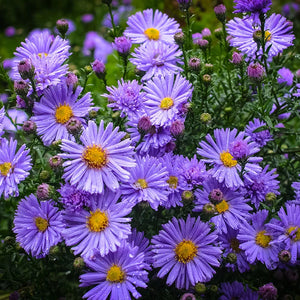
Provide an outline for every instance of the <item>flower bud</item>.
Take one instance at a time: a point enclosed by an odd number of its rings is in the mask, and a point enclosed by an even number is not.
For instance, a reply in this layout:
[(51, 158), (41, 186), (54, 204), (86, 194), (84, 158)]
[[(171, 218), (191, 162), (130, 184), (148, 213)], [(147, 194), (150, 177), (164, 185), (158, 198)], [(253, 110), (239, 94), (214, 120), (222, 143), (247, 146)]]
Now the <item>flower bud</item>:
[(49, 254), (54, 255), (56, 255), (60, 253), (60, 249), (58, 245), (54, 245), (56, 246), (52, 246), (49, 251)]
[(258, 63), (252, 63), (248, 66), (247, 71), (248, 77), (254, 81), (257, 82), (261, 82), (265, 75), (265, 70), (263, 66), (257, 62)]
[(216, 202), (217, 203), (222, 201), (223, 199), (223, 194), (221, 190), (219, 189), (214, 189), (210, 192), (209, 197), (210, 201)]
[(229, 61), (235, 65), (239, 65), (241, 64), (243, 60), (243, 56), (239, 53), (235, 51), (236, 52), (233, 52), (232, 56), (232, 60)]
[(209, 288), (209, 290), (213, 293), (217, 293), (218, 291), (218, 286), (216, 285), (211, 285)]
[(50, 185), (49, 185), (46, 183), (42, 183), (42, 184), (38, 186), (36, 194), (38, 199), (41, 200), (46, 200), (50, 199), (50, 195), (51, 191)]
[(66, 75), (66, 83), (69, 87), (70, 86), (76, 87), (78, 84), (78, 78), (74, 73), (70, 72)]
[(174, 141), (170, 141), (170, 142), (166, 144), (165, 148), (165, 152), (168, 153), (173, 152), (176, 147), (176, 143)]
[(63, 161), (61, 157), (57, 155), (50, 157), (49, 160), (49, 164), (52, 169), (56, 169), (61, 166), (62, 166)]
[(285, 263), (289, 262), (291, 258), (291, 254), (290, 251), (286, 250), (282, 250), (282, 252), (281, 250), (278, 256), (280, 261), (284, 263)]
[(200, 118), (201, 122), (202, 122), (207, 124), (208, 123), (212, 120), (212, 116), (208, 113), (202, 113), (200, 116)]
[(275, 193), (270, 192), (266, 194), (265, 199), (266, 201), (270, 202), (274, 202), (275, 201), (277, 197)]
[(177, 0), (177, 1), (179, 5), (180, 10), (183, 11), (187, 11), (189, 8), (191, 4), (191, 0)]
[(203, 212), (208, 215), (214, 215), (212, 214), (216, 213), (216, 208), (214, 204), (212, 203), (206, 203), (203, 207)]
[(113, 49), (115, 49), (118, 53), (123, 55), (126, 56), (129, 54), (132, 43), (130, 39), (124, 36), (120, 36), (122, 37), (116, 37), (113, 43), (112, 44)]
[(204, 294), (206, 292), (206, 288), (205, 284), (198, 282), (194, 287), (194, 288), (196, 292), (196, 293), (200, 294)]
[(208, 74), (212, 74), (213, 72), (213, 68), (214, 68), (213, 64), (207, 63), (204, 65), (204, 71)]
[(234, 264), (237, 262), (237, 255), (235, 253), (231, 252), (230, 254), (229, 252), (226, 258), (226, 259), (229, 263)]
[(92, 63), (92, 68), (96, 75), (99, 79), (103, 79), (105, 76), (105, 66), (103, 62), (102, 62), (97, 59)]
[(195, 44), (199, 46), (200, 49), (205, 50), (207, 49), (209, 45), (209, 41), (205, 39), (197, 39), (196, 41), (195, 39)]
[(277, 290), (277, 288), (272, 284), (274, 283), (269, 283), (260, 287), (258, 291), (259, 296), (264, 300), (276, 300), (278, 295)]
[(218, 20), (223, 23), (225, 22), (226, 18), (226, 9), (225, 5), (221, 4), (218, 5), (214, 7), (214, 11)]
[(298, 79), (300, 78), (300, 69), (298, 69), (295, 74)]
[(16, 80), (18, 81), (14, 81), (14, 89), (17, 95), (21, 96), (22, 97), (26, 98), (27, 94), (29, 90), (29, 85), (26, 81), (22, 80)]
[(211, 40), (211, 33), (210, 29), (206, 28), (205, 28), (201, 31), (202, 37), (204, 40)]
[(73, 265), (75, 269), (83, 269), (85, 265), (84, 261), (82, 257), (76, 257), (74, 260)]
[(188, 190), (184, 191), (182, 193), (182, 200), (186, 202), (191, 202), (193, 200), (194, 196), (192, 191)]
[(144, 133), (144, 134), (148, 132), (149, 132), (150, 128), (151, 130), (152, 124), (149, 117), (148, 116), (144, 116), (138, 121), (138, 125), (137, 125), (139, 132)]
[(96, 118), (98, 114), (98, 111), (93, 109), (89, 111), (89, 118), (92, 119)]
[(67, 32), (69, 28), (69, 24), (67, 20), (63, 19), (58, 19), (56, 23), (56, 27), (59, 32), (64, 39), (65, 35)]
[(39, 178), (43, 181), (45, 181), (49, 179), (50, 175), (49, 171), (45, 170), (42, 170), (40, 173)]
[(82, 124), (80, 120), (75, 117), (71, 117), (67, 123), (66, 124), (67, 131), (71, 134), (75, 135), (79, 133), (80, 132), (82, 128)]
[(218, 28), (214, 30), (214, 33), (217, 39), (221, 39), (223, 35), (223, 31), (222, 28)]
[(174, 38), (175, 42), (180, 46), (182, 46), (184, 42), (185, 37), (183, 32), (181, 31), (176, 33), (175, 32)]
[(170, 131), (173, 136), (177, 136), (183, 133), (183, 132), (185, 128), (184, 123), (180, 120), (176, 120), (171, 124)]
[(204, 74), (202, 77), (203, 83), (208, 86), (209, 84), (210, 86), (211, 80), (211, 76), (208, 74)]
[(34, 77), (35, 69), (33, 65), (32, 64), (30, 59), (23, 59), (25, 60), (21, 60), (18, 65), (18, 71), (20, 74), (21, 78), (25, 80), (26, 79), (32, 79)]
[(195, 71), (199, 71), (201, 67), (201, 62), (199, 58), (193, 57), (191, 58), (190, 59), (188, 64), (191, 70)]
[(196, 298), (194, 294), (190, 293), (186, 293), (182, 295), (180, 299), (181, 300), (196, 300)]
[(26, 103), (18, 94), (16, 97), (16, 107), (19, 108), (26, 108)]
[(13, 246), (15, 243), (15, 238), (11, 236), (6, 236), (4, 239), (4, 244), (6, 245)]
[(24, 132), (29, 133), (33, 133), (35, 132), (37, 127), (35, 122), (30, 120), (28, 120), (24, 122), (22, 128)]

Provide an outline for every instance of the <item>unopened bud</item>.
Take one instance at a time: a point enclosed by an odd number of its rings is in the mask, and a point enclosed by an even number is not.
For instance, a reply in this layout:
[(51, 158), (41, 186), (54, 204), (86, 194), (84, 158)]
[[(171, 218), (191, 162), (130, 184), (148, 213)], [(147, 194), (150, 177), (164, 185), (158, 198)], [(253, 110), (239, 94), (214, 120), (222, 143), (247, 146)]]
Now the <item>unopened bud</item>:
[(44, 181), (49, 179), (50, 175), (49, 171), (45, 170), (42, 170), (39, 177), (40, 177), (41, 180)]
[(212, 116), (208, 113), (202, 113), (200, 116), (200, 118), (201, 122), (202, 122), (207, 124), (208, 123), (212, 120)]
[(79, 257), (76, 257), (74, 260), (73, 265), (75, 269), (80, 269), (84, 268), (85, 264), (83, 258)]
[(208, 74), (204, 74), (202, 78), (204, 84), (206, 85), (210, 85), (211, 81), (211, 76)]
[(56, 23), (56, 27), (59, 32), (64, 39), (65, 35), (67, 32), (69, 28), (69, 24), (67, 20), (63, 19), (58, 19)]
[(280, 261), (285, 263), (289, 262), (291, 258), (291, 254), (290, 251), (286, 250), (282, 250), (282, 252), (281, 250), (278, 256)]
[(199, 71), (201, 67), (201, 62), (199, 58), (193, 57), (191, 59), (190, 57), (189, 63), (190, 64), (188, 64), (191, 70), (195, 71)]
[(266, 201), (270, 202), (274, 202), (276, 199), (277, 198), (275, 193), (271, 192), (270, 192), (266, 194), (265, 199)]
[(61, 166), (62, 166), (63, 161), (61, 157), (57, 155), (50, 157), (49, 160), (49, 164), (52, 169), (56, 169)]
[(67, 131), (71, 134), (75, 135), (79, 133), (81, 131), (82, 127), (81, 121), (75, 117), (71, 117), (67, 123), (66, 124)]
[(221, 4), (218, 5), (214, 7), (214, 11), (218, 20), (223, 23), (225, 22), (226, 18), (226, 9), (225, 5)]
[(212, 215), (216, 213), (216, 208), (214, 204), (210, 203), (206, 203), (203, 207), (203, 212), (209, 215)]
[(191, 202), (193, 200), (194, 196), (193, 192), (189, 190), (185, 190), (187, 191), (183, 191), (182, 194), (182, 199), (186, 202)]
[(19, 96), (26, 98), (27, 94), (29, 90), (29, 85), (26, 81), (22, 80), (16, 80), (18, 81), (14, 81), (14, 89), (17, 95), (21, 95)]
[(183, 32), (181, 31), (176, 33), (175, 32), (174, 38), (175, 42), (180, 46), (182, 46), (184, 42), (185, 37)]
[(32, 64), (30, 59), (23, 59), (25, 60), (21, 60), (18, 65), (18, 72), (19, 72), (22, 79), (28, 79), (33, 78), (35, 71), (35, 69), (33, 65)]
[(237, 255), (234, 253), (232, 252), (228, 254), (226, 258), (226, 259), (229, 263), (234, 264), (237, 262)]
[(204, 294), (206, 292), (206, 288), (205, 284), (198, 282), (194, 287), (194, 288), (196, 292), (196, 293), (200, 294)]
[(29, 133), (33, 133), (35, 132), (37, 127), (35, 122), (30, 120), (28, 120), (24, 122), (22, 128), (24, 132)]

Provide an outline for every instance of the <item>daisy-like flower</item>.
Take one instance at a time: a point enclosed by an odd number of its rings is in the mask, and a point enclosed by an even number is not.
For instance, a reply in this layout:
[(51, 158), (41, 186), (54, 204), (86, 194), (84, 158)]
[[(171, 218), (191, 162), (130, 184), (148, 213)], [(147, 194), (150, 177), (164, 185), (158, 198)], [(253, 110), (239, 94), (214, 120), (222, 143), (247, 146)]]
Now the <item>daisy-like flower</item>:
[(181, 58), (182, 52), (176, 44), (167, 45), (161, 42), (152, 42), (154, 41), (144, 44), (137, 48), (135, 50), (132, 54), (133, 58), (130, 58), (131, 63), (135, 65), (138, 70), (146, 72), (142, 78), (143, 82), (148, 80), (154, 76), (165, 76), (168, 74), (176, 73), (182, 71), (182, 68), (178, 65), (183, 63)]
[(157, 276), (161, 278), (168, 274), (166, 283), (169, 285), (176, 281), (176, 286), (179, 290), (183, 288), (188, 289), (190, 285), (194, 285), (198, 282), (206, 282), (210, 280), (215, 272), (213, 267), (217, 267), (221, 264), (218, 260), (220, 257), (221, 251), (219, 247), (212, 245), (217, 238), (216, 234), (210, 232), (210, 228), (208, 224), (201, 222), (199, 217), (196, 219), (188, 216), (186, 222), (182, 219), (177, 220), (175, 217), (166, 224), (162, 225), (163, 229), (152, 240), (152, 247), (154, 263), (153, 264), (154, 268), (160, 268)]
[(144, 110), (144, 99), (145, 93), (141, 92), (142, 86), (138, 84), (136, 80), (125, 82), (122, 77), (121, 81), (118, 81), (118, 87), (107, 87), (109, 94), (104, 94), (103, 96), (108, 98), (108, 107), (110, 107), (115, 111), (121, 111), (120, 117), (124, 117), (128, 116), (130, 118), (134, 117), (138, 117), (143, 114)]
[(237, 238), (240, 242), (239, 248), (245, 251), (246, 256), (249, 263), (252, 264), (258, 261), (266, 265), (269, 270), (275, 269), (279, 260), (278, 255), (280, 250), (280, 245), (276, 242), (274, 242), (274, 236), (268, 228), (265, 223), (268, 216), (268, 210), (262, 210), (252, 215), (252, 222), (244, 222), (240, 228), (239, 235), (238, 233)]
[(286, 204), (286, 212), (282, 206), (278, 213), (280, 220), (274, 219), (267, 225), (266, 225), (274, 234), (278, 236), (277, 239), (279, 242), (284, 244), (284, 249), (291, 251), (291, 263), (295, 264), (297, 260), (300, 256), (300, 206), (295, 204)]
[(241, 191), (245, 194), (245, 198), (250, 199), (251, 203), (255, 205), (256, 209), (258, 209), (261, 202), (264, 202), (267, 194), (269, 193), (273, 193), (277, 195), (281, 194), (278, 192), (279, 186), (279, 181), (274, 178), (278, 178), (278, 174), (276, 174), (276, 169), (271, 169), (273, 170), (268, 171), (269, 165), (267, 165), (262, 171), (256, 174), (247, 174), (244, 178), (244, 187), (241, 188)]
[(280, 84), (284, 84), (288, 86), (292, 86), (293, 85), (293, 81), (294, 75), (288, 68), (282, 67), (284, 68), (279, 69), (278, 72), (279, 77), (277, 78), (277, 82)]
[(250, 136), (252, 141), (257, 142), (255, 143), (259, 146), (257, 147), (262, 147), (266, 145), (269, 141), (273, 140), (272, 135), (271, 135), (269, 130), (267, 129), (256, 132), (256, 130), (264, 126), (266, 126), (266, 123), (261, 121), (257, 118), (254, 118), (252, 122), (251, 120), (247, 126), (246, 125), (245, 131), (246, 135)]
[(93, 261), (86, 261), (87, 266), (93, 271), (80, 275), (80, 287), (84, 287), (93, 285), (97, 285), (82, 297), (91, 300), (104, 299), (102, 300), (109, 299), (114, 300), (118, 299), (131, 300), (130, 294), (135, 298), (141, 297), (141, 295), (136, 289), (136, 287), (146, 288), (147, 286), (144, 279), (147, 277), (147, 271), (145, 270), (144, 257), (143, 253), (138, 252), (138, 248), (131, 248), (128, 244), (124, 244), (114, 252), (110, 252), (104, 257), (97, 255)]
[(56, 85), (61, 81), (62, 77), (66, 75), (68, 69), (68, 65), (64, 63), (70, 55), (69, 49), (70, 47), (68, 40), (65, 40), (58, 36), (54, 38), (49, 31), (41, 31), (32, 34), (21, 43), (22, 47), (16, 48), (15, 57), (11, 74), (12, 79), (17, 80), (21, 79), (20, 75), (18, 72), (18, 66), (19, 62), (25, 59), (30, 59), (31, 62), (35, 69), (35, 73), (34, 77), (36, 81), (36, 87), (38, 91), (41, 91), (50, 85)]
[(246, 160), (244, 171), (247, 173), (257, 173), (262, 169), (257, 163), (261, 161), (262, 157), (250, 157), (260, 150), (254, 142), (250, 142), (250, 137), (245, 137), (245, 132), (238, 133), (236, 129), (231, 130), (227, 128), (225, 129), (215, 129), (214, 132), (215, 142), (209, 133), (206, 137), (207, 142), (203, 141), (200, 142), (200, 148), (198, 148), (197, 153), (208, 159), (203, 159), (204, 162), (213, 164), (213, 167), (210, 171), (213, 177), (217, 179), (220, 183), (224, 182), (227, 187), (234, 189), (244, 185), (242, 180), (239, 175), (241, 167), (239, 160)]
[(65, 84), (59, 84), (61, 85), (52, 86), (45, 90), (40, 102), (35, 102), (33, 110), (34, 115), (31, 119), (37, 124), (37, 132), (41, 137), (45, 145), (48, 146), (54, 141), (62, 139), (67, 139), (74, 140), (74, 137), (69, 132), (67, 128), (68, 121), (72, 118), (79, 120), (82, 124), (86, 124), (84, 118), (92, 108), (92, 99), (90, 93), (85, 94), (82, 98), (78, 99), (79, 96), (83, 89), (82, 87), (78, 86), (74, 92), (72, 87)]
[(272, 0), (234, 0), (235, 6), (234, 8), (237, 9), (233, 12), (236, 13), (265, 13), (269, 10), (272, 3)]
[[(257, 44), (254, 38), (260, 38), (262, 34), (261, 31), (260, 25), (253, 25), (253, 19), (247, 16), (242, 19), (238, 18), (235, 18), (227, 23), (227, 32), (231, 37), (230, 42), (231, 46), (238, 48), (243, 54), (247, 54), (248, 58), (254, 58), (256, 54), (257, 48)], [(265, 39), (266, 43), (265, 48), (267, 49), (270, 47), (268, 54), (269, 57), (277, 56), (278, 54), (283, 52), (283, 50), (293, 45), (293, 41), (295, 37), (292, 31), (293, 27), (290, 21), (289, 23), (286, 18), (278, 14), (273, 14), (265, 20)], [(263, 50), (261, 48), (258, 53), (261, 55)]]
[(220, 288), (220, 293), (222, 294), (219, 298), (219, 300), (229, 300), (233, 299), (248, 300), (258, 300), (258, 293), (252, 290), (246, 284), (246, 290), (245, 288), (241, 282), (235, 281), (231, 283), (229, 282), (225, 282), (221, 283)]
[(19, 242), (26, 252), (37, 258), (45, 257), (48, 254), (51, 247), (56, 245), (63, 240), (61, 234), (64, 228), (63, 218), (58, 208), (53, 205), (52, 201), (43, 201), (39, 203), (35, 196), (32, 193), (31, 195), (22, 199), (17, 208), (14, 220), (14, 226), (13, 230), (16, 235), (16, 241)]
[(253, 209), (248, 205), (246, 203), (247, 199), (244, 199), (243, 195), (237, 191), (233, 191), (225, 186), (224, 184), (220, 184), (215, 178), (210, 177), (210, 178), (203, 182), (203, 190), (198, 189), (194, 192), (196, 197), (194, 211), (198, 212), (203, 210), (203, 207), (207, 204), (213, 204), (214, 206), (215, 214), (210, 220), (216, 225), (216, 229), (218, 233), (222, 232), (227, 233), (227, 225), (232, 228), (237, 230), (239, 227), (241, 222), (249, 217), (249, 212)]
[(163, 77), (154, 77), (152, 80), (147, 82), (144, 88), (146, 93), (145, 98), (145, 104), (147, 112), (149, 113), (151, 122), (155, 125), (164, 126), (171, 125), (172, 122), (177, 119), (182, 105), (187, 103), (191, 99), (193, 90), (191, 83), (178, 73), (178, 75), (170, 74)]
[(64, 218), (67, 228), (62, 232), (67, 246), (71, 246), (74, 251), (75, 255), (79, 254), (88, 259), (92, 259), (95, 254), (98, 253), (102, 256), (106, 255), (109, 251), (113, 252), (117, 250), (117, 246), (121, 246), (121, 241), (126, 239), (130, 233), (130, 223), (131, 218), (125, 217), (131, 212), (132, 206), (129, 202), (117, 202), (120, 197), (120, 192), (114, 193), (107, 189), (102, 195), (90, 195), (90, 211), (82, 210), (75, 212), (68, 210), (65, 211)]
[(167, 153), (159, 159), (164, 166), (166, 166), (168, 173), (168, 177), (167, 181), (168, 187), (167, 189), (169, 193), (168, 197), (168, 201), (164, 202), (163, 205), (166, 208), (174, 207), (179, 206), (183, 206), (182, 201), (182, 192), (188, 189), (186, 182), (181, 176), (181, 166), (185, 160), (182, 156), (176, 156), (171, 153)]
[(148, 202), (151, 207), (155, 210), (157, 210), (159, 205), (162, 205), (167, 202), (168, 196), (167, 186), (168, 174), (166, 167), (161, 164), (157, 158), (148, 156), (144, 157), (136, 156), (136, 157), (136, 167), (130, 170), (130, 176), (129, 180), (121, 185), (122, 197), (123, 201), (131, 203), (134, 205), (138, 203), (143, 201)]
[(65, 172), (63, 176), (71, 185), (75, 185), (78, 189), (86, 191), (90, 193), (102, 193), (104, 190), (104, 185), (115, 192), (119, 187), (119, 179), (126, 182), (130, 177), (130, 173), (127, 169), (136, 166), (133, 156), (133, 148), (130, 144), (130, 139), (126, 139), (122, 140), (126, 133), (124, 132), (118, 132), (118, 126), (113, 131), (113, 124), (110, 122), (104, 130), (104, 120), (102, 120), (98, 129), (95, 122), (89, 121), (87, 128), (84, 129), (80, 139), (83, 145), (78, 144), (75, 142), (67, 140), (62, 140), (61, 150), (65, 152), (59, 155), (66, 160), (63, 164)]
[(238, 270), (241, 274), (242, 273), (249, 270), (250, 266), (246, 258), (245, 252), (239, 247), (240, 243), (237, 238), (238, 230), (232, 229), (232, 228), (228, 226), (227, 229), (227, 233), (225, 234), (224, 232), (220, 232), (218, 239), (222, 244), (221, 244), (223, 251), (223, 257), (227, 257), (229, 253), (234, 253), (236, 256), (236, 263), (232, 263), (228, 262), (226, 265), (227, 268), (233, 271), (234, 271)]
[(29, 150), (25, 150), (26, 144), (22, 145), (17, 151), (17, 141), (12, 139), (8, 142), (6, 139), (2, 139), (0, 143), (0, 196), (4, 195), (4, 198), (8, 198), (10, 196), (19, 196), (18, 184), (22, 181), (28, 176), (30, 171), (32, 167), (31, 161), (31, 157), (29, 154)]
[(174, 43), (174, 35), (179, 29), (179, 25), (173, 18), (169, 18), (168, 15), (164, 14), (157, 10), (154, 13), (153, 9), (147, 9), (142, 12), (138, 12), (134, 15), (130, 16), (127, 23), (128, 26), (124, 32), (124, 34), (131, 39), (134, 44), (140, 44), (151, 41), (160, 41), (165, 43), (170, 44)]

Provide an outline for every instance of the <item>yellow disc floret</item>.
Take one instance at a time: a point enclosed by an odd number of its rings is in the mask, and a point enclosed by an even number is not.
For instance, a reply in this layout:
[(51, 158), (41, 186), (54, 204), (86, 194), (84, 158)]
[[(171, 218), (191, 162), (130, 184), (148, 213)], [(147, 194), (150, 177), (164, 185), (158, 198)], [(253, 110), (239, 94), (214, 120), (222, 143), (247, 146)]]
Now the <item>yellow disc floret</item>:
[(144, 189), (148, 187), (148, 185), (145, 179), (138, 179), (135, 183), (136, 187), (141, 188), (139, 189)]
[(227, 202), (223, 199), (220, 203), (216, 204), (215, 206), (218, 212), (218, 213), (222, 213), (226, 212), (229, 208), (229, 206)]
[(35, 220), (35, 224), (37, 228), (40, 232), (44, 232), (48, 227), (49, 223), (48, 225), (48, 220), (41, 217), (36, 217)]
[(292, 235), (293, 237), (293, 241), (299, 241), (300, 239), (300, 228), (297, 226), (292, 226), (288, 228), (287, 233), (288, 235)]
[(42, 58), (43, 56), (46, 57), (48, 56), (48, 53), (44, 52), (40, 52), (42, 53), (38, 53), (39, 58)]
[(262, 230), (264, 231), (259, 231), (256, 235), (255, 241), (257, 245), (262, 246), (260, 247), (266, 248), (268, 247), (270, 242), (272, 239), (270, 235), (266, 234), (266, 230)]
[(178, 261), (182, 263), (187, 263), (194, 259), (194, 258), (197, 254), (197, 246), (190, 240), (186, 240), (184, 239), (178, 244), (174, 250), (176, 255), (177, 262)]
[(159, 38), (159, 30), (158, 30), (154, 28), (149, 28), (145, 30), (144, 33), (148, 38), (150, 40), (158, 40)]
[(265, 41), (270, 42), (271, 40), (271, 36), (272, 38), (271, 32), (267, 30), (266, 32), (265, 30)]
[(233, 167), (237, 165), (237, 160), (234, 160), (232, 155), (228, 152), (230, 151), (223, 151), (220, 155), (220, 159), (222, 162), (224, 166), (229, 167)]
[(240, 244), (238, 240), (236, 239), (238, 238), (234, 238), (230, 240), (230, 246), (235, 253), (239, 253), (241, 250), (239, 247)]
[(96, 209), (96, 211), (92, 212), (90, 212), (90, 216), (87, 219), (87, 227), (88, 227), (90, 231), (96, 232), (100, 232), (104, 230), (104, 229), (108, 227), (108, 222), (109, 224), (108, 218), (105, 212), (101, 211), (100, 209)]
[(73, 116), (73, 112), (71, 107), (67, 104), (62, 104), (64, 105), (59, 104), (61, 105), (57, 106), (55, 113), (55, 118), (57, 123), (64, 124)]
[(106, 279), (108, 281), (112, 283), (120, 283), (124, 282), (125, 278), (125, 272), (118, 266), (114, 264), (114, 265), (111, 266), (107, 272)]
[(7, 162), (0, 164), (0, 172), (2, 176), (7, 176), (12, 167), (12, 164), (10, 162)]
[(166, 97), (162, 99), (160, 104), (160, 108), (164, 110), (167, 110), (171, 108), (174, 104), (173, 99), (169, 97)]
[(105, 166), (108, 162), (106, 151), (102, 149), (99, 145), (91, 145), (93, 146), (88, 146), (84, 149), (82, 157), (83, 160), (85, 161), (89, 168), (100, 169)]
[(167, 179), (167, 183), (168, 183), (170, 188), (176, 189), (178, 184), (178, 177), (174, 176), (170, 176), (168, 180)]

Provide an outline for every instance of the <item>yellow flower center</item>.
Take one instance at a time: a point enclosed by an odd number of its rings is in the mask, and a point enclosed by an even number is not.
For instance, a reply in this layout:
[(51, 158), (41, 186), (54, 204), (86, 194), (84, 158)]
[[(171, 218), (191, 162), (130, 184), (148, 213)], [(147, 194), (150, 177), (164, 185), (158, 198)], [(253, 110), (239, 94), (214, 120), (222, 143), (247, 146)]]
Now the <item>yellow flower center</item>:
[(239, 242), (236, 238), (232, 238), (234, 239), (231, 239), (230, 244), (230, 246), (234, 252), (239, 253), (241, 251), (239, 247), (240, 243)]
[(166, 97), (162, 99), (160, 104), (160, 108), (164, 110), (168, 110), (170, 108), (174, 105), (173, 99), (169, 97)]
[(271, 32), (267, 30), (266, 32), (265, 30), (265, 41), (270, 42), (271, 40), (271, 36), (272, 38)]
[(48, 220), (45, 219), (41, 217), (36, 217), (35, 220), (35, 224), (37, 228), (40, 232), (44, 232), (48, 227), (49, 223), (48, 225)]
[(61, 124), (65, 124), (73, 115), (73, 112), (71, 108), (68, 104), (63, 104), (62, 106), (61, 104), (56, 108), (55, 115), (56, 121)]
[(158, 30), (154, 28), (149, 28), (145, 30), (144, 33), (148, 38), (150, 40), (158, 40), (159, 38), (159, 30)]
[(178, 184), (178, 177), (174, 176), (170, 176), (168, 180), (167, 179), (167, 183), (168, 183), (170, 188), (176, 189)]
[(266, 248), (268, 247), (270, 242), (273, 239), (269, 236), (271, 235), (266, 234), (266, 230), (262, 230), (264, 231), (259, 231), (256, 235), (255, 241), (257, 245), (262, 246), (260, 247)]
[(183, 239), (176, 247), (174, 251), (175, 251), (177, 261), (184, 263), (187, 263), (191, 261), (197, 254), (197, 247), (192, 241)]
[(219, 213), (223, 213), (229, 209), (229, 206), (227, 202), (223, 199), (220, 203), (216, 204), (215, 206), (218, 212)]
[(96, 232), (100, 232), (104, 230), (108, 225), (109, 222), (106, 213), (99, 210), (99, 209), (95, 209), (97, 210), (93, 212), (90, 212), (90, 215), (87, 220), (87, 227), (88, 227), (90, 231)]
[(300, 240), (300, 228), (297, 226), (292, 226), (290, 227), (289, 227), (287, 231), (288, 235), (289, 235), (293, 234), (294, 238), (293, 237), (293, 241), (296, 241)]
[(108, 162), (106, 151), (101, 148), (101, 147), (97, 145), (93, 145), (91, 146), (87, 146), (84, 151), (82, 157), (84, 161), (85, 161), (89, 168), (100, 169), (105, 166)]
[(7, 162), (0, 164), (0, 172), (2, 176), (7, 176), (12, 167), (12, 164), (10, 162)]
[(48, 53), (44, 52), (40, 53), (38, 53), (38, 55), (41, 59), (43, 56), (46, 57), (48, 56)]
[(220, 155), (220, 159), (222, 162), (224, 166), (229, 167), (233, 167), (237, 165), (237, 160), (234, 160), (232, 155), (228, 152), (230, 151), (223, 151)]
[(111, 282), (114, 283), (120, 283), (124, 282), (125, 278), (125, 272), (118, 266), (114, 264), (110, 268), (107, 272), (106, 280)]
[[(253, 35), (254, 40), (256, 41), (260, 41), (262, 38), (262, 31), (260, 30), (256, 30)], [(265, 39), (265, 42), (270, 42), (272, 37), (272, 35), (270, 31), (266, 30), (264, 35)]]
[(148, 187), (148, 185), (145, 179), (138, 179), (135, 183), (135, 185), (139, 188), (144, 189)]

